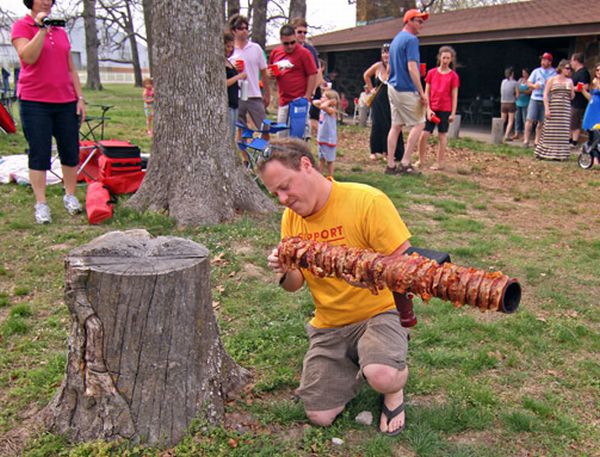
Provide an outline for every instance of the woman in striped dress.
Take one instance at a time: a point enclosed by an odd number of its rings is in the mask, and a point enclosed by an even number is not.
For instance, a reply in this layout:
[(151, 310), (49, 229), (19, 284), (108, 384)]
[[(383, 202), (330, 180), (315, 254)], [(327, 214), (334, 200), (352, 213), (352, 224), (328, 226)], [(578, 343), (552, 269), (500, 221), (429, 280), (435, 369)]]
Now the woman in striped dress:
[(535, 154), (537, 159), (566, 160), (569, 158), (570, 150), (570, 129), (571, 101), (575, 95), (573, 83), (570, 77), (572, 69), (569, 61), (563, 58), (560, 62), (557, 68), (557, 75), (548, 80), (544, 92), (544, 99), (545, 121), (543, 125), (540, 141), (535, 150)]

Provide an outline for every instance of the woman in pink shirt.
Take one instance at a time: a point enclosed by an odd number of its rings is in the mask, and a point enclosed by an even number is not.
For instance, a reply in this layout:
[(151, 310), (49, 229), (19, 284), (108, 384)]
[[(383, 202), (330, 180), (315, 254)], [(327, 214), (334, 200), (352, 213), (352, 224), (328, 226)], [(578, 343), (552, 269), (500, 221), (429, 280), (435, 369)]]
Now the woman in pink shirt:
[(454, 121), (456, 115), (458, 95), (458, 89), (460, 84), (458, 74), (450, 67), (457, 55), (451, 46), (442, 46), (438, 52), (438, 67), (434, 68), (428, 72), (425, 79), (426, 83), (426, 91), (428, 102), (426, 125), (419, 138), (419, 161), (415, 164), (418, 168), (424, 166), (427, 142), (436, 125), (438, 129), (439, 143), (436, 163), (431, 166), (430, 170), (438, 170), (443, 169), (447, 144), (447, 134), (450, 123)]
[(30, 14), (19, 20), (13, 25), (11, 39), (20, 59), (21, 69), (17, 93), (20, 107), (20, 113), (24, 134), (29, 146), (29, 176), (36, 200), (35, 211), (36, 223), (51, 223), (50, 209), (46, 202), (46, 171), (50, 169), (52, 137), (55, 137), (62, 167), (65, 193), (63, 201), (66, 210), (72, 215), (81, 212), (81, 206), (74, 194), (77, 181), (76, 171), (79, 163), (79, 121), (85, 117), (85, 104), (78, 75), (70, 53), (70, 44), (66, 33), (63, 28), (45, 24), (44, 19), (48, 17), (55, 0), (23, 0), (24, 5), (31, 10)]

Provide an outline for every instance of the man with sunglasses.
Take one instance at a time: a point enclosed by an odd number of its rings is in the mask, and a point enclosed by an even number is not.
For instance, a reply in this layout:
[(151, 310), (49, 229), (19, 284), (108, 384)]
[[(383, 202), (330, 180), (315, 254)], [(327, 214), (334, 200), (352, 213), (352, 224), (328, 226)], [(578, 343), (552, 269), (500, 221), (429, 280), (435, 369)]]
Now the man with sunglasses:
[[(404, 294), (393, 293), (386, 288), (374, 296), (368, 289), (353, 286), (341, 279), (317, 277), (307, 269), (286, 269), (279, 260), (278, 253), (275, 248), (268, 257), (268, 265), (278, 275), (281, 287), (288, 292), (298, 291), (306, 282), (312, 296), (315, 308), (314, 316), (306, 326), (310, 346), (304, 358), (301, 381), (296, 393), (302, 399), (307, 416), (312, 423), (328, 427), (344, 409), (346, 404), (357, 395), (364, 380), (381, 395), (382, 412), (379, 422), (380, 432), (389, 435), (397, 435), (404, 429), (405, 423), (403, 389), (408, 377), (406, 358), (408, 347), (408, 331), (400, 325), (397, 307), (405, 307), (411, 300)], [(339, 183), (319, 173), (306, 142), (293, 138), (273, 140), (257, 164), (258, 175), (268, 189), (286, 207), (281, 221), (281, 237), (299, 236), (305, 239), (328, 242), (333, 245), (369, 249), (390, 256), (402, 255), (410, 246), (410, 233), (390, 199), (379, 190), (364, 184), (343, 182)]]
[[(273, 49), (269, 58), (269, 75), (276, 78), (279, 96), (279, 104), (277, 122), (287, 123), (289, 110), (289, 103), (297, 98), (304, 97), (310, 102), (315, 89), (316, 82), (317, 68), (310, 52), (298, 43), (295, 30), (291, 25), (284, 25), (280, 30), (280, 45)], [(286, 136), (287, 131), (280, 132), (279, 136)]]
[[(390, 103), (392, 125), (388, 133), (387, 146), (388, 155), (387, 159), (388, 165), (385, 170), (385, 174), (420, 174), (411, 166), (411, 157), (424, 127), (426, 108), (428, 104), (425, 92), (421, 83), (420, 66), (419, 41), (417, 37), (423, 27), (423, 23), (428, 19), (429, 14), (415, 9), (409, 9), (403, 17), (404, 27), (396, 36), (392, 42), (389, 53), (389, 64), (388, 95)], [(394, 155), (399, 137), (403, 126), (411, 127), (402, 159), (399, 166), (395, 166), (395, 159)]]
[(238, 120), (245, 125), (247, 124), (247, 115), (249, 114), (256, 127), (259, 128), (266, 117), (265, 107), (270, 103), (270, 92), (268, 84), (264, 84), (264, 95), (261, 91), (259, 84), (259, 79), (266, 80), (266, 72), (267, 66), (264, 51), (258, 44), (253, 42), (249, 39), (248, 20), (245, 16), (235, 14), (230, 17), (228, 22), (230, 30), (234, 36), (234, 50), (229, 59), (231, 63), (235, 66), (238, 60), (243, 61), (244, 71), (247, 74), (248, 92), (247, 100), (239, 100), (238, 113)]

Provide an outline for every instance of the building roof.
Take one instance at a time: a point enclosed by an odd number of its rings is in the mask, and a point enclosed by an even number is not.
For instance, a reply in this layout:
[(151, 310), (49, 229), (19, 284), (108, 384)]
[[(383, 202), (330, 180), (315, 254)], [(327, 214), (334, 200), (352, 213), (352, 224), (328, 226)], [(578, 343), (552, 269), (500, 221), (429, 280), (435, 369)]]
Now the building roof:
[[(593, 7), (589, 0), (531, 0), (513, 3), (452, 11), (431, 15), (420, 34), (419, 38), (422, 45), (430, 45), (450, 43), (461, 43), (554, 37), (559, 36), (575, 36), (600, 34), (600, 8)], [(403, 28), (402, 18), (397, 18), (319, 35), (312, 38), (311, 43), (317, 47), (320, 52), (353, 50), (377, 48), (384, 42), (389, 41)]]

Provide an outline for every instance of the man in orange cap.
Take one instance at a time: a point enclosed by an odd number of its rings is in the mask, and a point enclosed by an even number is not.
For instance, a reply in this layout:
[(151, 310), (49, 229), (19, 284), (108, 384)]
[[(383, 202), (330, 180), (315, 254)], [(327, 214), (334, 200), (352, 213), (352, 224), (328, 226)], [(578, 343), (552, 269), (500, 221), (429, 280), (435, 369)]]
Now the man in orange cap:
[[(409, 9), (404, 16), (404, 29), (396, 35), (390, 47), (389, 58), (390, 73), (388, 83), (388, 94), (390, 102), (392, 124), (388, 136), (388, 165), (385, 170), (385, 174), (420, 174), (411, 165), (411, 156), (416, 146), (425, 121), (425, 109), (427, 105), (426, 94), (421, 83), (420, 67), (419, 41), (417, 37), (421, 30), (424, 22), (429, 18), (429, 14), (415, 9)], [(395, 166), (394, 155), (399, 135), (404, 125), (411, 127), (402, 159), (399, 166)]]

